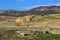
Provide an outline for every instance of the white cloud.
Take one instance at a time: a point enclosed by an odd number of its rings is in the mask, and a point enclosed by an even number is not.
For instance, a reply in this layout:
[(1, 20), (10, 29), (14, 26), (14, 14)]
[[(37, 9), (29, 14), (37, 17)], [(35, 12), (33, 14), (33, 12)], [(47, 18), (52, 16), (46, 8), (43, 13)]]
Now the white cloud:
[(43, 6), (52, 6), (53, 5), (60, 6), (60, 3), (55, 3), (57, 4), (53, 4), (43, 5), (36, 5), (30, 6), (18, 7), (21, 9), (25, 10), (29, 10), (36, 7)]
[(35, 6), (31, 6), (19, 7), (22, 9), (27, 9), (27, 10), (37, 7), (41, 6), (39, 5), (33, 5)]
[(55, 4), (58, 6), (60, 6), (60, 3)]

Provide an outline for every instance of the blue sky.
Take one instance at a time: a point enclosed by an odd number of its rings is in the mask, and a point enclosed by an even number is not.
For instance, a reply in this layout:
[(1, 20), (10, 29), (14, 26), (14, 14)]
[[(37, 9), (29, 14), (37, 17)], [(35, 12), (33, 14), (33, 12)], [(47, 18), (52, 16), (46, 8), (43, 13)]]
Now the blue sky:
[(11, 9), (16, 10), (28, 10), (35, 7), (42, 6), (47, 5), (45, 6), (50, 5), (60, 5), (60, 0), (0, 0), (0, 9), (3, 10), (7, 10)]

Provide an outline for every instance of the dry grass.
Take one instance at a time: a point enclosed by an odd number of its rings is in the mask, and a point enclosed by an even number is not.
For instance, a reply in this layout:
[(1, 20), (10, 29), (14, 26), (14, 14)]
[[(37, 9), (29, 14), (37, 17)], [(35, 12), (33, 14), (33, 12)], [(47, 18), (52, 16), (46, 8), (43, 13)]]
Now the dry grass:
[[(17, 17), (7, 17), (7, 18), (5, 17), (5, 19), (2, 20), (0, 20), (0, 27), (4, 27), (5, 28), (6, 27), (6, 28), (11, 28), (12, 27), (13, 28), (27, 27), (27, 25), (29, 25), (29, 27), (42, 27), (42, 26), (47, 26), (52, 28), (60, 28), (60, 14), (52, 14), (48, 16), (47, 14), (46, 16), (41, 16), (39, 15), (35, 17), (34, 20), (30, 21), (30, 22), (25, 22), (25, 23), (15, 23), (15, 21)], [(2, 17), (0, 19), (2, 19)], [(4, 18), (4, 17), (3, 17)], [(8, 19), (7, 19), (8, 18)]]

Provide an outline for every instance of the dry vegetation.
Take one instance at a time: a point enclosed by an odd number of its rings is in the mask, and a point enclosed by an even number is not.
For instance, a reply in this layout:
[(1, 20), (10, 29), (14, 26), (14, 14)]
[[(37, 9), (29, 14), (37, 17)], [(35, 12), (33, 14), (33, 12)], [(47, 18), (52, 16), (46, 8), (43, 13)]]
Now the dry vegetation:
[[(19, 18), (19, 17), (10, 17), (10, 16), (7, 17), (7, 16), (2, 16), (0, 17), (0, 28), (2, 26), (2, 27), (18, 27), (18, 28), (23, 26), (24, 27), (26, 26), (29, 25), (29, 27), (41, 27), (41, 26), (47, 26), (52, 28), (60, 28), (59, 26), (60, 26), (60, 22), (59, 21), (60, 21), (60, 14), (50, 14), (50, 15), (40, 16), (40, 15), (37, 16), (36, 14), (34, 19), (28, 22), (17, 23), (15, 22), (16, 19)], [(22, 18), (24, 19), (23, 17)], [(20, 17), (21, 18), (21, 17)], [(24, 21), (25, 21), (25, 20)]]
[[(25, 16), (22, 17), (13, 17), (13, 16), (2, 16), (0, 17), (0, 28), (7, 28), (7, 29), (18, 29), (18, 30), (26, 30), (27, 29), (27, 30), (40, 30), (43, 27), (46, 29), (46, 28), (49, 27), (49, 28), (53, 28), (54, 29), (54, 28), (57, 28), (57, 29), (60, 28), (60, 14), (50, 14), (50, 15), (45, 15), (45, 16), (35, 15), (35, 17), (34, 18), (32, 18), (32, 20), (26, 19), (29, 20), (29, 21), (26, 22), (24, 18), (25, 18)], [(17, 18), (21, 18), (24, 19), (24, 21), (23, 22), (16, 22), (16, 20)], [(46, 26), (48, 26), (46, 27)]]
[[(30, 21), (25, 22), (27, 21), (23, 18), (26, 16), (20, 17), (16, 17), (10, 16), (0, 16), (0, 39), (3, 40), (50, 40), (48, 39), (52, 40), (60, 40), (60, 39), (59, 39), (60, 35), (54, 35), (56, 34), (60, 34), (60, 14), (52, 14), (43, 16), (37, 15), (36, 14), (34, 18), (32, 18), (32, 20), (27, 19)], [(31, 34), (30, 36), (23, 36), (22, 38), (22, 35), (20, 35), (19, 31), (26, 32), (24, 31), (28, 31), (30, 34), (30, 31), (36, 31), (34, 30), (41, 31), (45, 32), (46, 30), (54, 34), (46, 34), (40, 33), (40, 34), (36, 36)], [(20, 19), (18, 20), (19, 22), (16, 22), (16, 20), (17, 18), (21, 18), (25, 21), (21, 22), (20, 23)], [(48, 29), (49, 27), (50, 29), (51, 30)], [(17, 32), (18, 30), (18, 34)], [(58, 36), (59, 36), (59, 37), (58, 38)], [(28, 37), (28, 38), (27, 39), (27, 37)]]

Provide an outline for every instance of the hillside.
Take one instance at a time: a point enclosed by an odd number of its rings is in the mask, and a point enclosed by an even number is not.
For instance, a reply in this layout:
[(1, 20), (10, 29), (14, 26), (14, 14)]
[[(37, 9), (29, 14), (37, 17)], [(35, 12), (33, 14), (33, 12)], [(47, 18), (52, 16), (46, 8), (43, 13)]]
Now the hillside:
[(51, 14), (60, 13), (60, 6), (42, 6), (34, 8), (33, 8), (27, 11), (23, 11), (11, 10), (0, 10), (0, 15), (13, 16), (19, 16), (32, 15), (46, 15)]
[(27, 11), (23, 11), (11, 10), (0, 10), (0, 15), (9, 16), (17, 16), (15, 17), (19, 16), (23, 16), (27, 15), (27, 13), (26, 15)]
[(38, 7), (31, 9), (31, 11), (45, 11), (56, 12), (60, 12), (60, 6), (42, 6)]
[(60, 6), (42, 6), (38, 7), (31, 9), (29, 13), (31, 14), (38, 15), (45, 15), (58, 13), (60, 12)]

